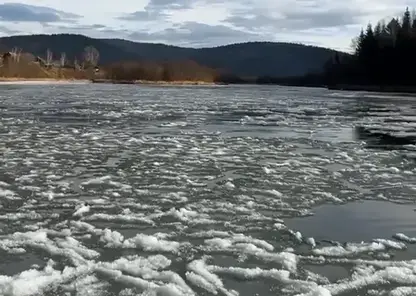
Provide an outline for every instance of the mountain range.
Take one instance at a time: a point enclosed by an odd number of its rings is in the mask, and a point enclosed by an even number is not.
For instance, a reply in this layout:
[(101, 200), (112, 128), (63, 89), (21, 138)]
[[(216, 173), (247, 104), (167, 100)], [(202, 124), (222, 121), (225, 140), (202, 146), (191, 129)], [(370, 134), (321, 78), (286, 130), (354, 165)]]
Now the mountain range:
[(312, 72), (320, 72), (325, 62), (334, 56), (336, 51), (325, 48), (300, 44), (273, 42), (251, 42), (207, 48), (189, 48), (160, 44), (136, 42), (120, 39), (100, 39), (74, 34), (56, 34), (52, 35), (25, 35), (4, 37), (0, 37), (0, 51), (10, 50), (15, 47), (38, 56), (44, 57), (48, 49), (54, 53), (56, 60), (64, 51), (68, 59), (81, 58), (85, 47), (92, 46), (100, 52), (100, 64), (108, 64), (123, 61), (149, 60), (156, 61), (192, 60), (202, 65), (236, 75), (253, 77), (264, 76), (282, 77), (303, 75)]

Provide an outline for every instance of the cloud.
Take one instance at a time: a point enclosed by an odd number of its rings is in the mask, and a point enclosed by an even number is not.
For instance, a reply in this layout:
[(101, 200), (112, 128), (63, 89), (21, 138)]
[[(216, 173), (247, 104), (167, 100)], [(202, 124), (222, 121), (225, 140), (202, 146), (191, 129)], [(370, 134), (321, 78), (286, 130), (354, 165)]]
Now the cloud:
[(132, 21), (152, 21), (164, 18), (169, 18), (169, 11), (191, 9), (193, 1), (189, 0), (180, 0), (182, 1), (174, 0), (150, 0), (148, 4), (143, 8), (145, 9), (137, 11), (130, 13), (124, 14), (117, 18), (121, 20)]
[[(235, 42), (266, 40), (273, 41), (288, 41), (292, 40), (296, 42), (307, 40), (309, 44), (315, 44), (326, 45), (330, 38), (329, 34), (336, 34), (344, 38), (342, 44), (330, 45), (335, 48), (347, 48), (358, 27), (366, 23), (368, 15), (372, 12), (386, 11), (380, 8), (370, 10), (370, 6), (360, 3), (365, 0), (347, 0), (343, 2), (324, 0), (281, 0), (277, 1), (267, 0), (230, 0), (226, 1), (218, 0), (201, 0), (197, 1), (183, 0), (149, 0), (151, 1), (140, 10), (120, 16), (119, 20), (127, 21), (129, 27), (136, 26), (137, 30), (127, 37), (136, 40), (164, 42), (180, 45), (202, 46), (217, 45), (221, 42), (227, 44)], [(337, 36), (333, 36), (331, 40), (341, 40)], [(349, 36), (345, 40), (345, 35)], [(376, 0), (367, 0), (371, 2)]]
[(154, 11), (147, 9), (146, 10), (133, 12), (133, 13), (124, 14), (124, 15), (118, 17), (118, 19), (128, 21), (141, 21), (139, 22), (146, 21), (153, 21), (166, 17), (168, 17), (168, 15), (160, 11)]
[(359, 24), (362, 18), (365, 14), (359, 10), (354, 10), (350, 8), (338, 7), (322, 7), (317, 4), (317, 1), (311, 1), (305, 6), (301, 6), (294, 8), (283, 7), (283, 9), (278, 9), (279, 13), (265, 9), (261, 9), (254, 7), (232, 11), (228, 17), (223, 21), (228, 24), (240, 28), (248, 30), (256, 30), (264, 28), (269, 28), (278, 34), (279, 31), (288, 30), (292, 31), (305, 30), (319, 28), (344, 27), (345, 26)]
[(164, 9), (188, 9), (192, 8), (192, 3), (195, 3), (195, 1), (189, 0), (179, 0), (181, 1), (175, 0), (150, 0), (147, 6), (147, 7), (157, 9), (155, 8)]
[(12, 35), (20, 33), (20, 31), (11, 29), (10, 28), (6, 26), (0, 25), (0, 35)]
[(5, 22), (52, 22), (73, 21), (76, 19), (80, 18), (80, 16), (75, 14), (65, 12), (47, 7), (30, 5), (19, 3), (5, 3), (0, 5), (0, 21)]
[(329, 9), (327, 10), (320, 9), (316, 10), (299, 12), (291, 12), (286, 14), (286, 18), (288, 25), (292, 25), (296, 29), (326, 28), (335, 27), (343, 27), (349, 25), (354, 25), (360, 23), (360, 19), (363, 15), (363, 13), (359, 11), (355, 11), (350, 9)]
[(42, 33), (53, 34), (63, 33), (72, 34), (79, 34), (88, 36), (96, 38), (127, 38), (131, 31), (124, 29), (119, 29), (110, 27), (103, 24), (60, 24), (50, 23), (48, 24), (42, 24)]
[(48, 23), (41, 26), (42, 32), (50, 34), (61, 33), (70, 33), (81, 34), (97, 38), (119, 38), (131, 40), (139, 42), (147, 42), (166, 43), (179, 46), (194, 47), (205, 47), (222, 45), (232, 43), (243, 42), (249, 40), (265, 41), (269, 38), (260, 34), (247, 32), (238, 29), (234, 29), (224, 25), (211, 25), (195, 22), (187, 22), (180, 24), (174, 24), (167, 28), (148, 30), (133, 30), (121, 27), (116, 28), (102, 24), (66, 24)]
[[(416, 0), (346, 0), (342, 1), (324, 0), (172, 0), (117, 0), (115, 5), (113, 0), (88, 1), (82, 0), (58, 1), (54, 0), (0, 0), (0, 24), (12, 31), (27, 33), (67, 32), (84, 34), (95, 37), (120, 38), (133, 39), (137, 41), (159, 42), (197, 47), (202, 46), (212, 46), (237, 42), (262, 40), (303, 42), (336, 48), (347, 49), (352, 38), (358, 34), (361, 27), (365, 27), (368, 22), (375, 22), (382, 18), (401, 15), (406, 6), (416, 7)], [(21, 3), (8, 3), (11, 1), (20, 1)], [(35, 6), (31, 3), (36, 3), (43, 6)]]
[(245, 32), (222, 25), (211, 25), (195, 22), (188, 22), (181, 24), (176, 24), (174, 27), (154, 32), (146, 32), (140, 31), (129, 34), (128, 38), (138, 41), (162, 41), (178, 45), (199, 47), (221, 45), (231, 43), (242, 42), (248, 40), (248, 39), (265, 40), (266, 38), (258, 34)]

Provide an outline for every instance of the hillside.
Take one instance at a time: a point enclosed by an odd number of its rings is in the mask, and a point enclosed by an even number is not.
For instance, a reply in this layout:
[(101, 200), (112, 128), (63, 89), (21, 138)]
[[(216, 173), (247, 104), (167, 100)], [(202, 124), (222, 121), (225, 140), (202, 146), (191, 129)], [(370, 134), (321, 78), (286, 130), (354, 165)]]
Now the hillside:
[(16, 47), (39, 56), (45, 56), (48, 48), (58, 57), (64, 51), (69, 59), (82, 59), (80, 55), (86, 46), (93, 46), (100, 52), (100, 64), (108, 64), (121, 61), (148, 60), (155, 61), (165, 61), (192, 60), (205, 66), (243, 76), (261, 76), (266, 75), (278, 77), (303, 75), (309, 72), (321, 71), (324, 63), (336, 53), (329, 49), (298, 44), (263, 42), (254, 42), (229, 45), (211, 48), (183, 48), (161, 44), (141, 43), (118, 39), (100, 39), (90, 38), (82, 35), (66, 34), (56, 35), (33, 35), (4, 37), (0, 38), (0, 48), (11, 48)]

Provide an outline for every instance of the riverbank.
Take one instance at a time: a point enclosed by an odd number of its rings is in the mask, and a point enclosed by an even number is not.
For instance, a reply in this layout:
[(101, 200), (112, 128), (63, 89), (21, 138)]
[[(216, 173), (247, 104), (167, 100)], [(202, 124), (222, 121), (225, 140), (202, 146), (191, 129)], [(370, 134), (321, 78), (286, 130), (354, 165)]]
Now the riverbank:
[(139, 80), (122, 80), (100, 79), (66, 79), (44, 78), (31, 78), (9, 77), (0, 77), (0, 84), (87, 84), (91, 83), (112, 84), (122, 84), (145, 85), (170, 86), (193, 86), (226, 85), (227, 83), (214, 82), (196, 81), (161, 81)]
[(91, 81), (92, 83), (113, 84), (135, 84), (156, 85), (220, 85), (225, 83), (210, 82), (202, 81), (162, 81), (140, 80), (122, 80), (102, 79), (92, 79)]
[(10, 77), (0, 77), (0, 84), (52, 84), (50, 83), (57, 84), (85, 84), (90, 83), (90, 80), (84, 79), (66, 79), (44, 78), (30, 78)]

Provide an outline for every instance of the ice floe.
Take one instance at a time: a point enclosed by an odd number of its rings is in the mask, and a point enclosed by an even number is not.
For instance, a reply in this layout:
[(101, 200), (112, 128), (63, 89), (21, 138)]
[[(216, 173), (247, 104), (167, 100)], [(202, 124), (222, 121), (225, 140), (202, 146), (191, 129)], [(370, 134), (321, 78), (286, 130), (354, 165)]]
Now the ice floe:
[[(113, 85), (89, 86), (50, 85), (46, 88), (33, 85), (3, 86), (0, 95), (0, 150), (2, 154), (0, 172), (0, 294), (8, 296), (69, 295), (113, 296), (208, 295), (355, 296), (395, 296), (414, 295), (416, 285), (415, 234), (407, 224), (399, 229), (361, 241), (351, 241), (332, 238), (326, 226), (316, 235), (302, 229), (290, 229), (289, 218), (314, 216), (316, 206), (323, 204), (346, 204), (354, 201), (373, 199), (399, 203), (414, 202), (415, 187), (414, 144), (393, 149), (379, 137), (371, 138), (371, 130), (408, 136), (414, 127), (414, 106), (402, 98), (388, 104), (354, 94), (328, 93), (319, 89), (236, 87), (164, 88), (143, 86), (139, 89)], [(355, 135), (358, 126), (364, 126), (367, 133)]]

